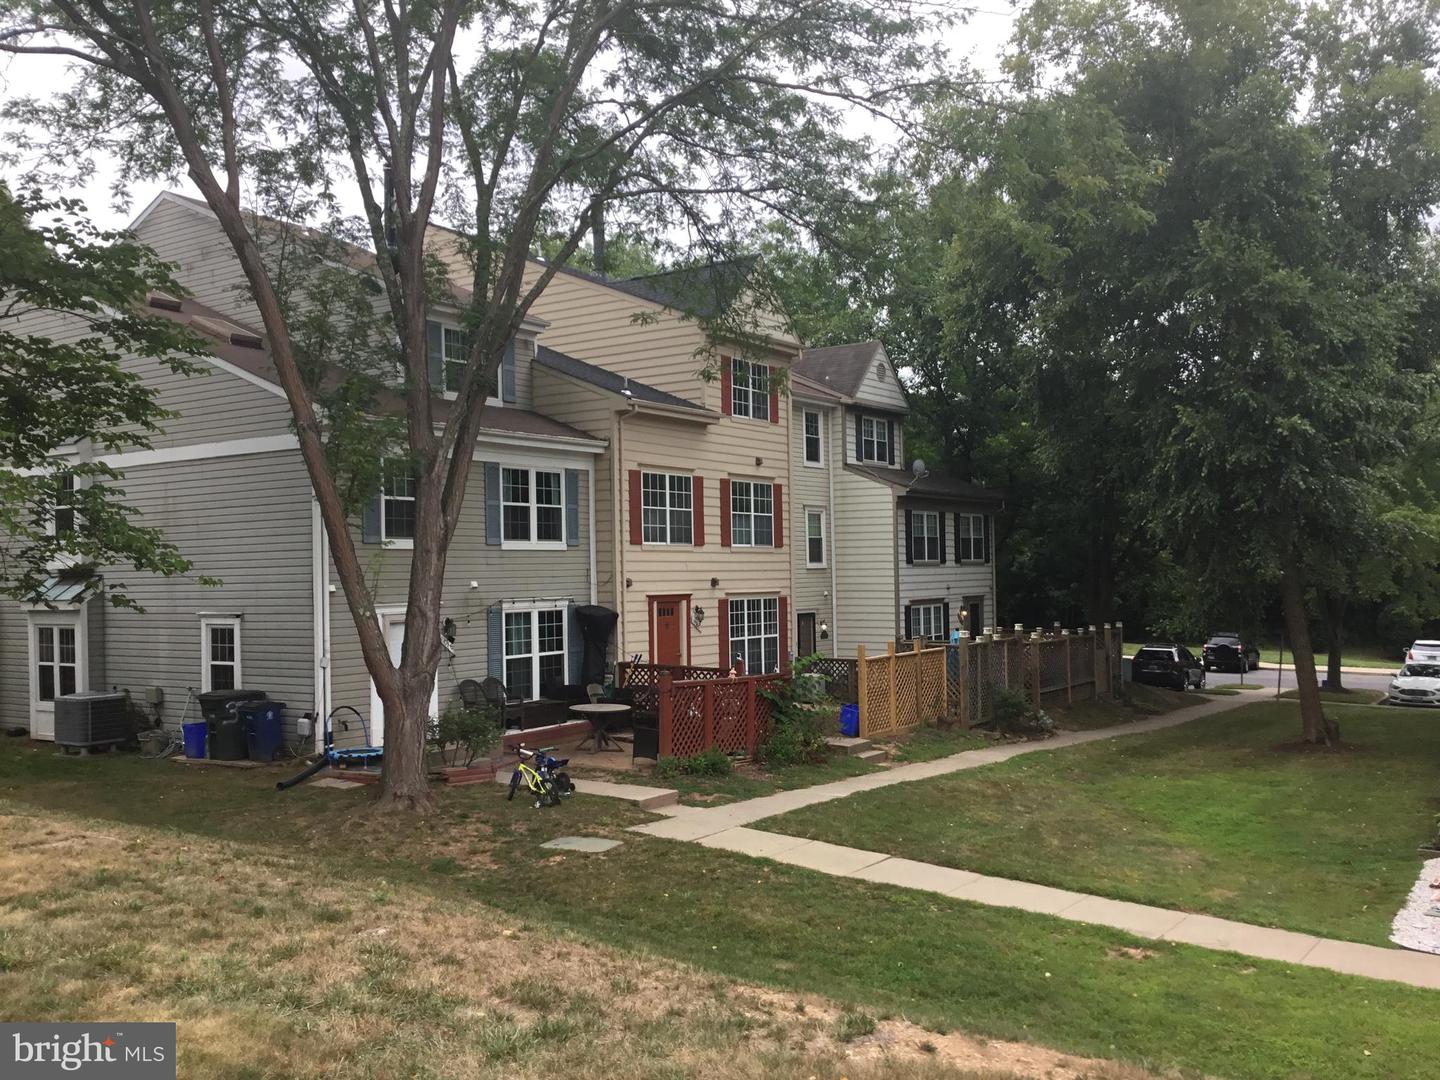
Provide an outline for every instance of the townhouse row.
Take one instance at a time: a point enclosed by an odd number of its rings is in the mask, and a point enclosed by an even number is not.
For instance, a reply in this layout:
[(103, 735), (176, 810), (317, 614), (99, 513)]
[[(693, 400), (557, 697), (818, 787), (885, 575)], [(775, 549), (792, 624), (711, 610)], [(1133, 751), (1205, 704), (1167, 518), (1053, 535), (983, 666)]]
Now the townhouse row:
[[(442, 608), (454, 639), (437, 681), (434, 708), (443, 708), (462, 680), (495, 676), (519, 699), (549, 698), (580, 677), (581, 644), (576, 607), (597, 603), (619, 613), (609, 658), (766, 671), (799, 654), (853, 655), (855, 646), (984, 627), (995, 617), (994, 492), (910, 466), (904, 452), (908, 401), (896, 371), (878, 342), (805, 350), (778, 316), (743, 347), (708, 340), (702, 325), (744, 289), (744, 265), (618, 280), (565, 268), (552, 278), (509, 349), (484, 414), (464, 509), (447, 565)], [(179, 724), (191, 692), (244, 685), (288, 702), (290, 718), (353, 705), (383, 743), (384, 712), (370, 682), (291, 428), (289, 412), (237, 262), (207, 206), (167, 192), (142, 212), (131, 229), (177, 269), (188, 298), (151, 298), (154, 314), (187, 324), (213, 342), (208, 374), (185, 378), (153, 365), (132, 365), (176, 415), (152, 447), (104, 458), (123, 473), (126, 498), (195, 564), (184, 579), (122, 575), (144, 613), (73, 600), (61, 569), (33, 604), (0, 603), (0, 726), (26, 726), (36, 738), (53, 732), (54, 697), (72, 690), (126, 688), (139, 702), (161, 690), (160, 719)], [(404, 470), (387, 469), (381, 487), (352, 524), (389, 645), (397, 658), (403, 639), (415, 490)], [(436, 304), (430, 326), (432, 380), (443, 397), (461, 347), (459, 308)], [(464, 275), (452, 238), (438, 229), (431, 247)], [(72, 332), (58, 322), (32, 328), (52, 336)]]

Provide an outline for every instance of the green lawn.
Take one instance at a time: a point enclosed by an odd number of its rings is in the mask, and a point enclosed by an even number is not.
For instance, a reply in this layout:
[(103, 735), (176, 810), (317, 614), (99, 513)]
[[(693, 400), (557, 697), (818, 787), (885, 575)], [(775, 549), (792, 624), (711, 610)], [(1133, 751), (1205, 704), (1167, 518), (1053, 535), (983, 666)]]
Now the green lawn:
[(682, 804), (708, 806), (754, 798), (784, 790), (812, 786), (875, 771), (880, 767), (836, 751), (819, 762), (773, 769), (744, 765), (726, 776), (695, 776), (679, 772), (663, 776), (652, 773), (628, 773), (595, 768), (574, 770), (573, 775), (583, 778), (675, 789), (680, 792)]
[[(1323, 701), (1341, 704), (1375, 705), (1385, 698), (1384, 691), (1368, 689), (1346, 689), (1336, 690), (1321, 688), (1318, 693)], [(1281, 693), (1280, 698), (1288, 700), (1298, 700), (1298, 690), (1288, 690)]]
[(855, 795), (846, 802), (846, 814), (819, 806), (768, 820), (760, 827), (962, 868), (1124, 899), (1385, 945), (1392, 916), (1415, 881), (1417, 844), (1430, 837), (1440, 784), (1440, 723), (1388, 709), (1347, 709), (1340, 726), (1351, 749), (1332, 754), (1275, 749), (1298, 736), (1298, 715), (1293, 703), (1258, 703), (1166, 731), (1022, 757), (992, 767)]
[[(1437, 993), (1125, 936), (1102, 928), (852, 881), (622, 831), (648, 816), (608, 800), (580, 797), (553, 811), (535, 811), (487, 785), (439, 792), (437, 812), (422, 821), (373, 816), (365, 793), (303, 788), (281, 795), (270, 789), (276, 773), (186, 768), (122, 757), (69, 761), (0, 741), (0, 812), (33, 815), (41, 829), (38, 866), (82, 876), (93, 873), (59, 837), (63, 816), (75, 810), (106, 857), (134, 856), (130, 870), (105, 870), (87, 889), (18, 884), (24, 903), (0, 903), (0, 1003), (9, 1015), (105, 1012), (121, 1003), (127, 1018), (181, 1017), (185, 1028), (227, 1036), (206, 1052), (189, 1036), (191, 1052), (224, 1057), (231, 1042), (247, 1053), (205, 1076), (292, 1075), (317, 1047), (315, 1075), (459, 1075), (538, 1075), (548, 1053), (588, 1073), (648, 1078), (843, 1075), (846, 1065), (796, 1072), (797, 1060), (747, 1056), (762, 1036), (767, 1047), (816, 1033), (804, 1012), (778, 1010), (759, 1020), (720, 1012), (727, 977), (826, 997), (862, 1015), (904, 1017), (930, 1029), (1017, 1039), (1192, 1077), (1430, 1080), (1440, 1063), (1433, 1032)], [(535, 849), (548, 836), (576, 833), (615, 836), (625, 845), (603, 856), (564, 856)], [(64, 921), (109, 910), (128, 936), (89, 943)], [(547, 959), (525, 980), (518, 963), (492, 978), (486, 954), (510, 964), (511, 940)], [(367, 1063), (346, 1033), (359, 1029), (384, 1036)], [(675, 1004), (658, 1020), (627, 1016), (658, 996)]]

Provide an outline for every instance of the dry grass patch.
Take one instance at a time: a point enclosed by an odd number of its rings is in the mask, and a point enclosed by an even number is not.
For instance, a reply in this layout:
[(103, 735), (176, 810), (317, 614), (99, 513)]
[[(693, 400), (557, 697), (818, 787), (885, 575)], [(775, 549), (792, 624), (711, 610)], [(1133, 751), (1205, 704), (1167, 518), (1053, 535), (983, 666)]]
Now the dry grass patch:
[(181, 1074), (207, 1077), (537, 1077), (553, 1075), (559, 1065), (576, 1075), (648, 1078), (894, 1077), (920, 1079), (989, 1076), (1138, 1079), (1148, 1074), (1021, 1044), (981, 1042), (962, 1035), (929, 1033), (894, 1017), (858, 1026), (831, 1001), (744, 985), (670, 962), (557, 936), (490, 908), (379, 878), (336, 879), (302, 857), (152, 829), (23, 812), (0, 804), (0, 822), (9, 842), (0, 855), (0, 1014), (31, 1019), (111, 1018), (177, 1021)]

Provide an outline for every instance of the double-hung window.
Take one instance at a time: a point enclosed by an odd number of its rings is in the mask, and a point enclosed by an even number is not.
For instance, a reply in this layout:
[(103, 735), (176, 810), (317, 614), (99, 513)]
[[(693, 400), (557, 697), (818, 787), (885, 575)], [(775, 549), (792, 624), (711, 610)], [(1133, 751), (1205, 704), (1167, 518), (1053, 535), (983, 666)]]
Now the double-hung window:
[(564, 544), (563, 478), (560, 471), (507, 466), (501, 469), (502, 540), (506, 543)]
[(384, 468), (381, 515), (382, 540), (387, 543), (399, 541), (406, 545), (413, 543), (416, 531), (416, 504), (417, 484), (413, 468), (404, 462), (386, 461)]
[(985, 515), (969, 514), (956, 514), (956, 550), (955, 557), (957, 562), (983, 562), (985, 558)]
[(745, 672), (749, 674), (765, 674), (780, 670), (778, 597), (734, 599), (729, 601), (729, 629), (731, 658), (743, 660)]
[(890, 421), (862, 415), (859, 421), (861, 425), (861, 435), (862, 462), (888, 463), (892, 457), (891, 437), (892, 425)]
[(55, 536), (60, 537), (73, 535), (76, 527), (76, 479), (73, 473), (65, 473), (57, 476), (51, 531)]
[(443, 392), (450, 394), (458, 393), (465, 369), (466, 353), (465, 334), (457, 328), (446, 326), (442, 328)]
[(922, 603), (911, 606), (910, 633), (912, 638), (923, 638), (935, 640), (944, 640), (947, 632), (944, 616), (944, 608), (942, 603)]
[(803, 414), (803, 461), (806, 466), (823, 466), (822, 418), (819, 412), (807, 409)]
[(734, 416), (746, 417), (758, 420), (770, 420), (770, 376), (768, 366), (738, 358), (731, 358), (731, 411)]
[(806, 520), (807, 567), (820, 568), (825, 567), (825, 516), (822, 510), (806, 509)]
[(641, 481), (642, 505), (642, 539), (644, 543), (681, 545), (693, 543), (693, 479), (690, 475), (644, 472)]
[(543, 607), (534, 609), (506, 611), (504, 615), (504, 646), (505, 686), (511, 697), (532, 700), (541, 696), (542, 687), (554, 683), (564, 683), (566, 678), (566, 613), (564, 607)]
[(940, 514), (936, 511), (912, 511), (911, 517), (912, 525), (911, 530), (912, 560), (917, 563), (924, 562), (938, 563), (940, 559)]
[(50, 701), (59, 696), (75, 693), (78, 685), (77, 628), (72, 625), (42, 624), (35, 627), (36, 695), (40, 701)]
[(731, 481), (731, 546), (774, 546), (774, 515), (773, 484), (748, 481)]
[(207, 691), (233, 689), (241, 685), (241, 661), (240, 620), (232, 617), (220, 618), (205, 618), (201, 620), (202, 670), (201, 674), (202, 690)]

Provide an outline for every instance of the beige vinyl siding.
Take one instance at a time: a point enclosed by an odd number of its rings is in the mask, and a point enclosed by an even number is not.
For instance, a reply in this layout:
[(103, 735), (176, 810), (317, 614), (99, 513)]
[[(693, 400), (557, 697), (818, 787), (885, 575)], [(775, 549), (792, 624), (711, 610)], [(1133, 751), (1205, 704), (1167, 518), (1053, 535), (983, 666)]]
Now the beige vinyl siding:
[[(454, 658), (443, 655), (439, 673), (439, 697), (442, 710), (455, 695), (460, 680), (483, 680), (488, 674), (487, 611), (497, 601), (547, 598), (584, 603), (590, 602), (588, 485), (592, 482), (587, 461), (554, 457), (539, 451), (481, 445), (478, 449), (446, 567), (441, 612), (458, 624)], [(560, 550), (506, 550), (485, 543), (484, 459), (552, 468), (581, 467), (580, 544)], [(331, 707), (350, 704), (371, 720), (371, 685), (350, 611), (331, 564), (330, 579), (337, 587), (330, 597), (331, 667)], [(355, 528), (353, 538), (372, 587), (376, 606), (405, 605), (411, 559), (409, 550), (363, 543), (361, 532)]]
[[(856, 455), (856, 426), (864, 413), (846, 409), (844, 417), (844, 428), (845, 434), (844, 447), (845, 461), (858, 464), (878, 465), (891, 468), (886, 462), (864, 462)], [(879, 413), (870, 413), (878, 419), (890, 419), (894, 421), (895, 438), (896, 446), (894, 467), (909, 470), (911, 462), (905, 457), (905, 437), (902, 418)]]
[[(961, 610), (967, 597), (984, 596), (987, 621), (994, 620), (994, 562), (956, 562), (955, 513), (987, 513), (982, 507), (960, 507), (955, 504), (907, 500), (897, 515), (896, 549), (900, 552), (899, 585), (901, 620), (898, 633), (903, 634), (903, 612), (905, 605), (926, 600), (948, 602), (950, 606), (950, 630), (958, 628)], [(947, 561), (943, 564), (912, 564), (904, 562), (905, 528), (904, 509), (912, 509), (942, 512)]]
[[(832, 600), (832, 570), (834, 566), (835, 516), (831, 502), (831, 482), (842, 459), (838, 446), (839, 409), (796, 399), (791, 412), (791, 468), (792, 484), (788, 498), (796, 531), (795, 542), (791, 545), (793, 574), (792, 634), (800, 612), (814, 612), (817, 620), (817, 650), (826, 655), (834, 655), (836, 614)], [(808, 510), (822, 510), (825, 516), (825, 568), (808, 567), (806, 535)], [(823, 467), (806, 465), (804, 455), (804, 414), (808, 410), (820, 415)], [(832, 636), (824, 641), (819, 638), (818, 625), (822, 621), (832, 626)]]
[[(708, 426), (642, 414), (633, 415), (620, 422), (617, 446), (623, 478), (617, 541), (622, 544), (621, 654), (649, 657), (649, 596), (690, 595), (692, 610), (703, 607), (705, 614), (700, 626), (691, 630), (691, 663), (707, 666), (719, 665), (718, 606), (725, 598), (744, 596), (789, 596), (791, 589), (791, 546), (797, 541), (789, 511), (788, 399), (782, 398), (780, 425), (728, 418)], [(695, 473), (704, 478), (705, 546), (630, 545), (629, 536), (628, 472), (632, 469)], [(784, 516), (784, 548), (721, 547), (720, 478), (777, 482), (787, 487), (775, 510)], [(790, 639), (793, 646), (793, 613), (790, 617)], [(622, 587), (626, 577), (634, 584)]]
[(836, 475), (835, 535), (837, 616), (833, 634), (837, 656), (853, 656), (857, 645), (864, 643), (869, 650), (883, 649), (888, 641), (895, 640), (896, 614), (896, 588), (895, 499), (889, 486), (840, 468)]

